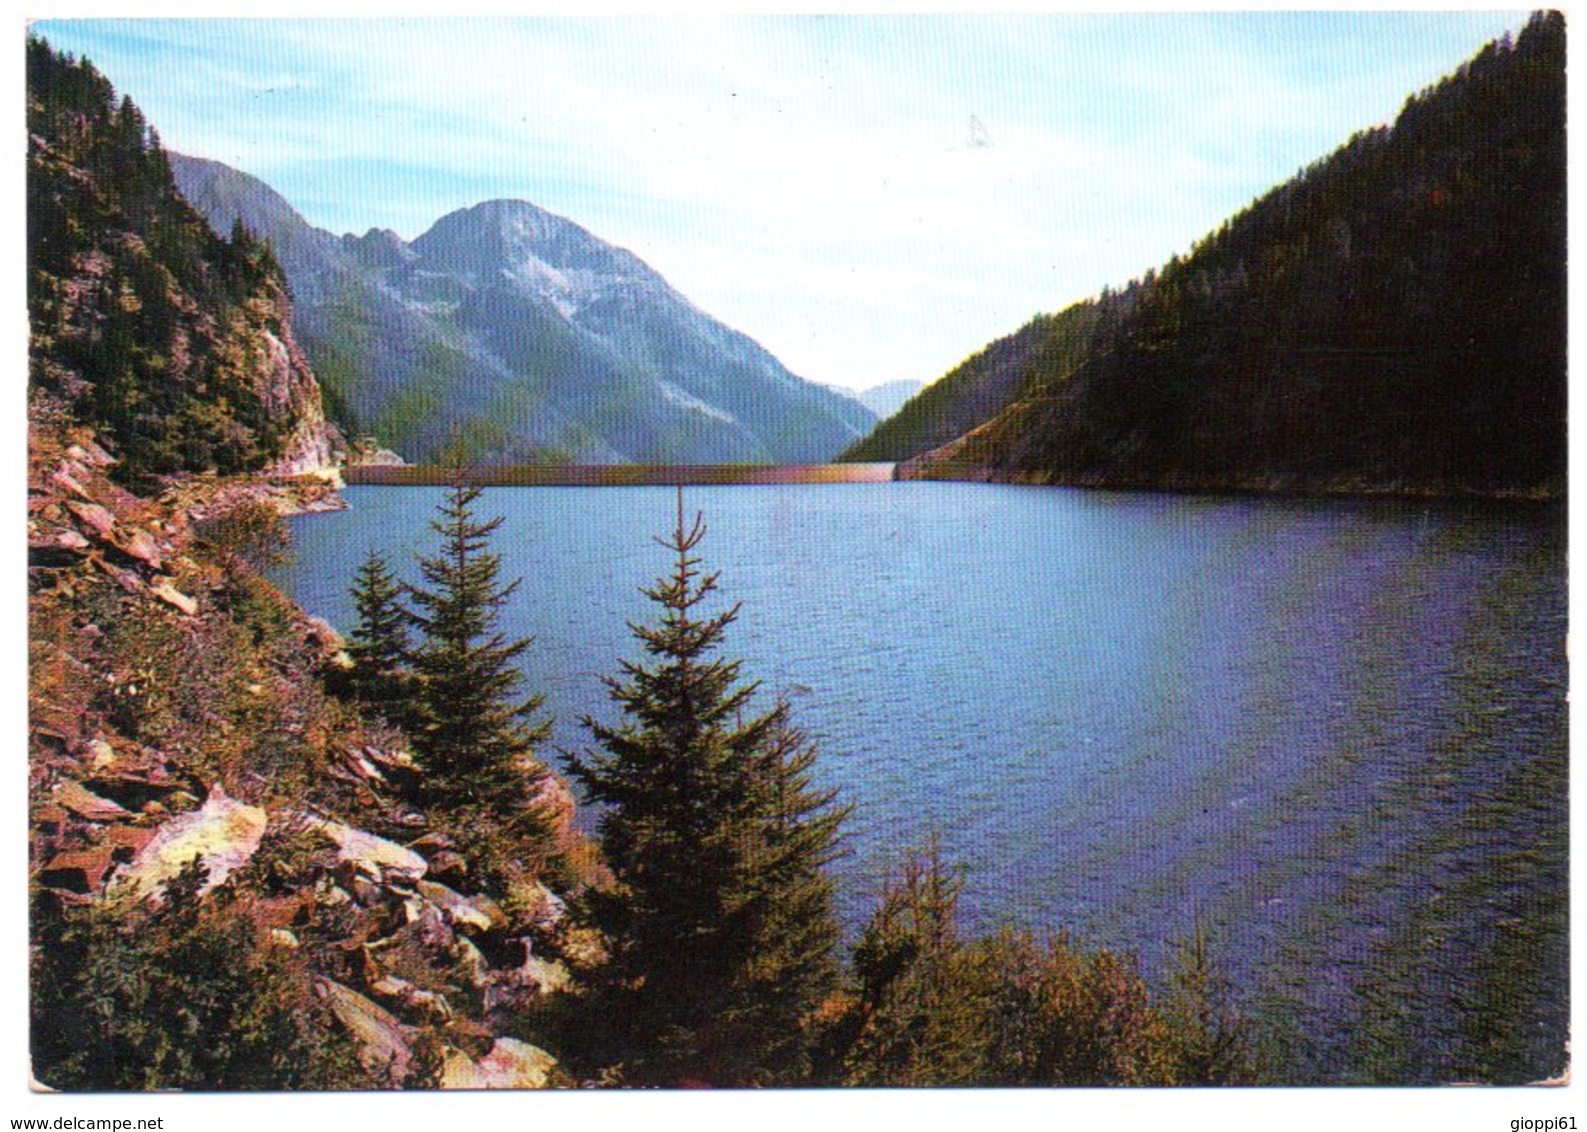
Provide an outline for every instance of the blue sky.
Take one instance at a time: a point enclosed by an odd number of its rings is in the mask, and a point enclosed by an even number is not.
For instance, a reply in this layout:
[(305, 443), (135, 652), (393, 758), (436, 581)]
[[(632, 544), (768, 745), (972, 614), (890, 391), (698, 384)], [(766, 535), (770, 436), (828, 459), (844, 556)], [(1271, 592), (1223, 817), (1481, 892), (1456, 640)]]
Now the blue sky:
[[(1407, 95), (1439, 79), (1497, 35), (1521, 27), (1525, 13), (1240, 13), (641, 17), (354, 21), (47, 20), (32, 25), (59, 47), (88, 56), (147, 112), (170, 148), (227, 162), (268, 181), (314, 224), (339, 232), (388, 227), (411, 239), (447, 212), (493, 197), (526, 198), (638, 253), (700, 307), (757, 338), (802, 377), (860, 388), (897, 378), (930, 379), (1035, 314), (1123, 283), (1185, 249), (1228, 215), (1363, 128), (1392, 120)], [(972, 144), (971, 116), (984, 126), (984, 144)]]

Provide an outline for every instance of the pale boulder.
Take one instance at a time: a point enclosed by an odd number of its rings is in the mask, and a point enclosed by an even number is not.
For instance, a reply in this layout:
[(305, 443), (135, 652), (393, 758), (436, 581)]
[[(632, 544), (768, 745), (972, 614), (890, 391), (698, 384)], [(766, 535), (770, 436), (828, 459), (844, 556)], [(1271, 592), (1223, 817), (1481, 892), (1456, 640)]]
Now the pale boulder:
[(497, 925), (490, 915), (472, 902), (445, 885), (420, 879), (416, 884), (417, 891), (426, 900), (440, 910), (454, 927), (479, 932), (487, 932)]
[(319, 979), (315, 987), (338, 1020), (351, 1034), (358, 1045), (360, 1061), (372, 1072), (382, 1075), (388, 1074), (395, 1085), (403, 1082), (413, 1069), (413, 1050), (403, 1027), (393, 1015), (361, 994), (329, 979)]
[(384, 1001), (425, 1021), (445, 1024), (452, 1019), (452, 1008), (443, 994), (425, 990), (395, 975), (384, 974), (369, 984), (370, 991)]
[(233, 871), (249, 862), (257, 850), (269, 821), (263, 809), (229, 798), (217, 782), (201, 808), (166, 821), (111, 884), (109, 895), (115, 898), (140, 898), (154, 895), (196, 858), (202, 857), (208, 872), (200, 893), (206, 893), (225, 881)]
[(198, 611), (198, 603), (194, 598), (177, 590), (167, 581), (162, 579), (150, 587), (150, 592), (156, 597), (188, 616), (195, 616)]
[(468, 984), (475, 989), (483, 988), (489, 979), (490, 971), (489, 963), (478, 947), (465, 937), (458, 936), (453, 947), (452, 954)]
[(336, 847), (339, 861), (349, 863), (379, 882), (387, 874), (416, 880), (425, 874), (428, 865), (422, 856), (396, 843), (333, 820), (311, 816), (306, 823), (327, 837)]
[(96, 737), (85, 744), (83, 753), (87, 762), (92, 770), (104, 770), (114, 765), (116, 761), (116, 753), (109, 743), (102, 738)]
[(107, 537), (115, 527), (115, 519), (111, 512), (97, 503), (68, 500), (66, 506), (78, 519), (100, 537)]
[(556, 960), (547, 960), (530, 954), (519, 969), (520, 975), (523, 979), (534, 984), (542, 996), (567, 991), (572, 985), (571, 974), (564, 964)]
[(443, 1089), (538, 1089), (547, 1087), (556, 1061), (552, 1056), (539, 1048), (511, 1038), (498, 1038), (486, 1056), (476, 1062), (460, 1051), (448, 1048), (440, 1084)]
[(161, 569), (164, 561), (161, 549), (153, 537), (147, 532), (141, 529), (122, 530), (118, 536), (110, 540), (117, 549), (128, 557), (144, 564), (155, 570)]
[(101, 797), (74, 781), (66, 779), (57, 785), (54, 792), (54, 800), (61, 806), (85, 820), (97, 822), (109, 822), (129, 820), (134, 816), (119, 804)]

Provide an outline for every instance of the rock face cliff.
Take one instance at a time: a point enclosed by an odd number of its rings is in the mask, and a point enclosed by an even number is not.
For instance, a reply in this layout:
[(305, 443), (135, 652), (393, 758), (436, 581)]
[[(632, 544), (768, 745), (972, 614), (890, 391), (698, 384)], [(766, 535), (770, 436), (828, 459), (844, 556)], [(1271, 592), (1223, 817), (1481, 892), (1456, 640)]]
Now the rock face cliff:
[(815, 462), (826, 461), (871, 429), (876, 416), (859, 401), (796, 377), (755, 341), (701, 312), (638, 257), (527, 201), (494, 200), (448, 214), (411, 243), (383, 230), (338, 237), (310, 225), (265, 183), (215, 162), (172, 154), (176, 184), (220, 233), (240, 225), (268, 241), (285, 268), (297, 305), (296, 328), (328, 392), (334, 416), (413, 459), (430, 459), (457, 434), (486, 462), (670, 463)]
[(28, 45), (28, 279), (30, 392), (37, 412), (63, 414), (96, 430), (101, 442), (117, 456), (117, 475), (130, 484), (181, 471), (304, 473), (328, 468), (341, 439), (325, 420), (318, 381), (293, 337), (284, 279), (270, 249), (240, 229), (228, 240), (215, 235), (177, 192), (159, 138), (130, 99), (117, 99), (111, 85), (88, 64), (59, 55), (37, 39)]
[[(335, 467), (345, 453), (346, 445), (339, 431), (326, 420), (320, 387), (304, 353), (293, 337), (288, 320), (283, 317), (281, 338), (268, 330), (260, 332), (269, 362), (258, 371), (258, 389), (266, 411), (276, 418), (295, 422), (282, 442), (280, 456), (266, 468), (267, 474), (288, 476), (321, 473)], [(285, 310), (285, 297), (277, 299)]]

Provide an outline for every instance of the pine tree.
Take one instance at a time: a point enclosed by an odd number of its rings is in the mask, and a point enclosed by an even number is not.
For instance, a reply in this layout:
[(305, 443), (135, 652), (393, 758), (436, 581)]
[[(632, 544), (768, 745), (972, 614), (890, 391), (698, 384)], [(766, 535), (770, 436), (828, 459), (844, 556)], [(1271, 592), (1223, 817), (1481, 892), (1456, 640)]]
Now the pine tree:
[(1254, 1084), (1256, 1069), (1248, 1023), (1233, 1004), (1234, 989), (1212, 961), (1207, 933), (1198, 928), (1191, 939), (1181, 945), (1164, 1009), (1169, 1023), (1177, 1084)]
[(476, 843), (476, 854), (500, 861), (522, 860), (524, 854), (550, 850), (545, 822), (534, 800), (548, 773), (533, 757), (534, 746), (549, 733), (549, 724), (531, 722), (542, 703), (541, 696), (523, 697), (517, 660), (532, 642), (528, 638), (510, 639), (499, 626), (500, 612), (522, 580), (499, 583), (500, 557), (488, 550), (491, 534), (502, 524), (502, 517), (479, 522), (473, 510), (482, 489), (469, 483), (461, 463), (454, 466), (453, 482), (431, 525), (443, 542), (437, 554), (419, 559), (424, 585), (408, 587), (412, 620), (423, 640), (410, 655), (416, 682), (411, 737), (426, 769), (429, 799), (442, 815), (450, 815), (453, 835)]
[(1154, 998), (1133, 954), (1085, 949), (1066, 932), (1041, 936), (1006, 925), (989, 936), (966, 938), (958, 930), (955, 911), (964, 886), (962, 873), (944, 862), (935, 836), (925, 851), (906, 857), (901, 872), (890, 879), (853, 952), (854, 992), (827, 1016), (819, 1060), (822, 1083), (895, 1087), (977, 1086), (981, 1087), (1248, 1084), (1255, 1080), (1248, 1025), (1230, 1004), (1231, 989), (1212, 964), (1203, 936), (1186, 946), (1167, 996)]
[(832, 953), (837, 935), (824, 867), (834, 856), (844, 810), (811, 782), (814, 749), (791, 723), (787, 704), (779, 700), (765, 713), (745, 718), (758, 685), (738, 683), (739, 663), (714, 656), (739, 606), (705, 617), (696, 611), (716, 589), (717, 574), (702, 575), (694, 551), (706, 531), (700, 516), (685, 528), (680, 489), (677, 525), (670, 540), (656, 540), (677, 555), (671, 576), (642, 591), (662, 608), (659, 624), (631, 627), (650, 659), (647, 663), (622, 662), (622, 675), (606, 682), (625, 719), (619, 728), (583, 720), (602, 750), (569, 756), (570, 770), (590, 800), (606, 807), (598, 823), (602, 850), (619, 884), (614, 892), (589, 894), (585, 912), (612, 946), (605, 977), (627, 1030), (619, 1036), (625, 1073), (633, 1080), (670, 1083), (693, 1079), (728, 1085), (783, 1083), (802, 1078), (807, 1069), (806, 1019), (835, 983)]
[(985, 1084), (985, 1050), (988, 1035), (985, 972), (958, 933), (957, 906), (964, 887), (963, 871), (945, 862), (935, 832), (923, 851), (907, 853), (897, 873), (887, 878), (877, 906), (863, 929), (852, 959), (860, 999), (828, 1036), (825, 1071), (836, 1083), (909, 1087)]
[(348, 642), (348, 652), (354, 664), (347, 680), (353, 697), (395, 725), (406, 726), (412, 720), (413, 678), (408, 666), (410, 613), (401, 604), (402, 587), (391, 571), (385, 555), (371, 547), (351, 588), (358, 620)]

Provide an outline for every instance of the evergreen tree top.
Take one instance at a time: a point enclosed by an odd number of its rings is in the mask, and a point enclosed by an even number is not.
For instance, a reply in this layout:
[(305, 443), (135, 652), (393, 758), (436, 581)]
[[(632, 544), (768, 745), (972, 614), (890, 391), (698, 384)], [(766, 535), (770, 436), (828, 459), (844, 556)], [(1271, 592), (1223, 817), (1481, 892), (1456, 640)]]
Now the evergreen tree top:
[(713, 656), (740, 607), (707, 614), (698, 607), (716, 591), (717, 575), (702, 572), (696, 550), (707, 530), (701, 515), (686, 523), (680, 494), (672, 536), (655, 540), (675, 556), (668, 576), (641, 591), (662, 608), (655, 623), (630, 626), (648, 656), (642, 662), (622, 662), (620, 675), (605, 682), (624, 719), (616, 726), (583, 719), (599, 749), (568, 754), (569, 771), (590, 799), (608, 806), (598, 822), (603, 853), (619, 884), (617, 895), (590, 894), (589, 913), (612, 945), (613, 957), (604, 976), (620, 997), (635, 1078), (669, 1083), (688, 1078), (736, 1085), (798, 1079), (807, 1053), (801, 1022), (832, 984), (837, 933), (824, 865), (832, 859), (845, 809), (833, 805), (834, 792), (813, 786), (814, 747), (791, 724), (788, 705), (780, 700), (762, 713), (748, 711), (757, 684), (739, 684), (739, 661)]
[(479, 521), (473, 508), (482, 490), (469, 482), (463, 464), (455, 463), (453, 481), (431, 525), (442, 541), (437, 553), (419, 558), (422, 584), (405, 587), (410, 603), (408, 617), (424, 638), (410, 656), (424, 718), (415, 738), (433, 773), (453, 784), (442, 792), (478, 798), (489, 790), (531, 785), (519, 782), (534, 744), (545, 737), (549, 725), (529, 723), (544, 701), (539, 695), (521, 699), (522, 676), (516, 662), (532, 643), (531, 637), (513, 638), (501, 625), (502, 610), (522, 581), (500, 582), (501, 557), (489, 549), (490, 537), (504, 521), (501, 516)]

